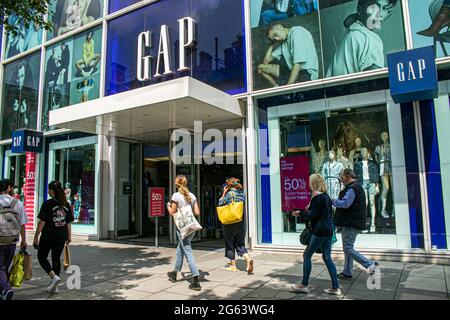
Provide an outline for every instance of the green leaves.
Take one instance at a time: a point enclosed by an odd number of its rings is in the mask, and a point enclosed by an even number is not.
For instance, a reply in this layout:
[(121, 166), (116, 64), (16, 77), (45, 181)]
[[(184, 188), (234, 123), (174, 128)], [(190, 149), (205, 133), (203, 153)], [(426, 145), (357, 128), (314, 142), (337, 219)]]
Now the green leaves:
[[(52, 30), (53, 26), (52, 22), (44, 20), (44, 17), (47, 12), (48, 5), (51, 0), (0, 0), (0, 25), (3, 25), (7, 32), (17, 36), (18, 30), (18, 24), (22, 24), (27, 28), (31, 25), (35, 25), (43, 28), (47, 30)], [(17, 16), (18, 19), (9, 20), (7, 16)]]

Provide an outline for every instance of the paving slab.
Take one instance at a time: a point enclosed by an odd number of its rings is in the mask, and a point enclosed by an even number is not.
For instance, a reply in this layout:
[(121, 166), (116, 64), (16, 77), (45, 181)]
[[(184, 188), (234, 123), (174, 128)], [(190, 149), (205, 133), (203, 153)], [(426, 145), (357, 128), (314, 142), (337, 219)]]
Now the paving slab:
[(162, 291), (158, 293), (149, 295), (145, 297), (142, 299), (140, 300), (186, 300), (190, 299), (190, 297), (183, 295), (175, 293)]
[(230, 280), (225, 283), (229, 286), (244, 288), (256, 289), (257, 288), (262, 286), (268, 282), (272, 280), (272, 277), (264, 276), (259, 276), (254, 274), (250, 275), (245, 274), (241, 276), (239, 276)]
[(190, 289), (189, 288), (189, 284), (193, 281), (191, 280), (187, 281), (180, 281), (175, 284), (175, 285), (168, 288), (163, 291), (170, 294), (171, 293), (183, 295), (187, 297), (187, 298), (191, 298), (199, 295), (213, 289), (221, 284), (220, 282), (204, 281), (200, 281), (200, 286), (201, 284), (202, 289), (201, 291), (197, 291)]
[(447, 291), (445, 280), (430, 278), (412, 277), (407, 275), (403, 275), (398, 286), (398, 290), (405, 289), (413, 290), (417, 290), (419, 295), (422, 294), (424, 295), (434, 293), (446, 293)]
[(148, 280), (144, 281), (133, 287), (134, 290), (141, 291), (149, 293), (157, 293), (161, 291), (165, 290), (176, 285), (177, 284), (171, 283), (173, 282), (168, 281), (166, 277), (153, 277)]
[(444, 280), (445, 278), (444, 266), (435, 265), (413, 264), (409, 264), (407, 263), (404, 268), (403, 273), (413, 277), (436, 278), (442, 279)]
[(345, 294), (345, 299), (360, 300), (393, 300), (395, 295), (395, 291), (393, 290), (367, 290), (369, 289), (361, 290), (357, 289), (352, 287), (352, 288), (348, 290)]
[(237, 300), (241, 299), (249, 294), (253, 290), (251, 289), (239, 288), (231, 287), (223, 285), (219, 285), (209, 290), (204, 291), (198, 296), (193, 299), (196, 300)]
[(434, 292), (421, 291), (415, 290), (411, 290), (399, 289), (396, 293), (394, 299), (397, 300), (448, 300), (448, 296), (444, 293)]

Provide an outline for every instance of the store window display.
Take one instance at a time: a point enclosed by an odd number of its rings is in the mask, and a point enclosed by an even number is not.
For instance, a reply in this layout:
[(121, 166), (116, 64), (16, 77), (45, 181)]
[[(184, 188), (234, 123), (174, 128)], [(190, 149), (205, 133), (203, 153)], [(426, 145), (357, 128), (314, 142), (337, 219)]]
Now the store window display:
[(379, 185), (378, 187), (379, 179), (378, 168), (376, 164), (373, 160), (369, 159), (369, 153), (367, 149), (362, 147), (361, 152), (362, 159), (357, 161), (355, 164), (354, 170), (358, 181), (362, 186), (364, 190), (366, 197), (366, 206), (370, 207), (370, 232), (372, 233), (376, 232), (376, 215), (375, 198), (379, 193)]
[[(342, 171), (347, 168), (352, 168), (357, 174), (359, 183), (364, 186), (367, 197), (367, 232), (371, 234), (396, 234), (396, 224), (394, 215), (389, 214), (394, 211), (394, 199), (393, 195), (394, 183), (391, 175), (391, 148), (390, 144), (387, 111), (386, 105), (356, 108), (350, 108), (306, 114), (299, 114), (295, 113), (299, 108), (292, 104), (292, 115), (270, 118), (269, 127), (269, 145), (278, 145), (277, 139), (279, 135), (280, 179), (272, 174), (270, 180), (273, 185), (271, 191), (275, 192), (276, 188), (280, 188), (281, 199), (271, 193), (272, 203), (280, 202), (280, 207), (275, 203), (272, 207), (272, 212), (282, 212), (282, 223), (284, 232), (288, 233), (299, 232), (305, 227), (299, 219), (289, 214), (293, 207), (286, 204), (286, 195), (291, 199), (304, 199), (301, 188), (303, 180), (312, 173), (317, 173), (323, 176), (329, 194), (332, 199), (337, 199), (343, 187), (339, 178)], [(270, 134), (271, 128), (280, 128), (280, 134)], [(277, 155), (275, 151), (270, 150), (270, 162)], [(282, 112), (286, 114), (289, 107), (281, 107)], [(302, 209), (297, 205), (296, 209)], [(274, 111), (275, 116), (279, 113)], [(269, 109), (269, 118), (271, 113)]]
[(332, 150), (328, 154), (328, 160), (323, 166), (321, 174), (324, 179), (327, 188), (327, 192), (331, 199), (335, 200), (339, 198), (339, 194), (342, 188), (342, 185), (340, 179), (340, 175), (344, 168), (343, 163), (336, 161), (336, 152)]
[[(391, 154), (391, 148), (389, 142), (389, 135), (386, 131), (381, 134), (381, 139), (384, 143), (375, 147), (375, 160), (379, 166), (379, 172), (382, 188), (382, 197), (381, 195), (382, 202), (382, 206), (381, 213), (382, 217), (386, 219), (390, 217), (389, 213), (386, 208), (388, 195), (392, 183)], [(394, 213), (391, 214), (394, 215)]]

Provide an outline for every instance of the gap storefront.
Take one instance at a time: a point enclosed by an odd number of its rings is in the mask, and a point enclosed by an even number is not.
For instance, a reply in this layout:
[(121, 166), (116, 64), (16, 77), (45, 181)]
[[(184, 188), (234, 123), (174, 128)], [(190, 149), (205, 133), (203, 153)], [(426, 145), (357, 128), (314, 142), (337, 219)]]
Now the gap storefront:
[[(2, 34), (1, 99), (1, 128), (2, 176), (13, 178), (22, 195), (27, 175), (26, 156), (11, 153), (11, 132), (24, 127), (45, 132), (44, 153), (36, 158), (35, 206), (29, 209), (32, 217), (46, 197), (45, 185), (53, 178), (65, 183), (68, 198), (79, 211), (74, 231), (100, 238), (141, 235), (146, 227), (144, 172), (147, 162), (154, 180), (158, 171), (165, 170), (160, 176), (172, 176), (179, 172), (198, 178), (198, 168), (166, 165), (167, 156), (152, 155), (144, 161), (146, 147), (155, 150), (171, 148), (170, 130), (177, 128), (193, 129), (193, 121), (200, 120), (212, 128), (247, 128), (243, 148), (244, 160), (243, 181), (247, 188), (248, 240), (252, 248), (303, 249), (297, 239), (305, 224), (288, 212), (306, 205), (309, 198), (308, 176), (315, 171), (325, 177), (330, 195), (335, 198), (342, 187), (337, 177), (343, 168), (353, 168), (364, 185), (367, 196), (367, 230), (358, 238), (357, 247), (378, 253), (447, 255), (450, 244), (450, 132), (445, 124), (449, 121), (450, 38), (447, 23), (435, 18), (448, 9), (443, 0), (279, 0), (212, 0), (190, 1), (178, 0), (90, 1), (52, 0), (49, 17), (56, 25), (52, 33), (24, 26), (18, 36)], [(434, 45), (439, 87), (437, 98), (396, 104), (391, 96), (386, 58), (390, 53)], [(69, 17), (67, 8), (74, 5), (85, 6), (82, 17)], [(17, 17), (10, 17), (11, 22), (21, 25)], [(173, 191), (168, 184), (166, 193)]]

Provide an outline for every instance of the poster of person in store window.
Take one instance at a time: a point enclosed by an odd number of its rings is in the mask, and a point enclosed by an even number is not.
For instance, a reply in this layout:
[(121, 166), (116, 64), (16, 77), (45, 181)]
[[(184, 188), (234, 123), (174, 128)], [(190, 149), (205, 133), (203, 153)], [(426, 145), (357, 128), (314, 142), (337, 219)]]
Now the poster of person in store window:
[(101, 28), (95, 28), (87, 31), (74, 39), (74, 45), (72, 69), (72, 76), (73, 74), (71, 85), (70, 104), (74, 104), (89, 101), (99, 97), (100, 68), (101, 54), (101, 45), (102, 33)]
[(436, 58), (449, 56), (450, 52), (450, 0), (425, 0), (417, 1), (409, 0), (409, 6), (410, 20), (411, 24), (414, 48), (418, 48), (427, 46), (434, 45)]
[(27, 27), (23, 22), (21, 18), (14, 15), (8, 17), (8, 23), (16, 27), (16, 34), (10, 33), (7, 35), (5, 53), (5, 58), (9, 58), (33, 48), (41, 44), (43, 31), (37, 24), (32, 23)]
[(100, 77), (99, 66), (100, 58), (101, 28), (95, 28), (84, 32), (79, 35), (62, 41), (48, 48), (46, 52), (44, 87), (44, 105), (43, 122), (45, 130), (50, 130), (54, 128), (48, 127), (48, 115), (50, 111), (78, 103), (94, 99), (99, 97), (99, 83)]
[(332, 77), (379, 69), (386, 67), (386, 55), (393, 52), (401, 51), (406, 49), (401, 2), (396, 0), (321, 0), (320, 7), (324, 62), (327, 77)]
[(322, 77), (321, 49), (319, 29), (318, 0), (266, 0), (262, 1), (252, 0), (251, 5), (252, 27), (252, 35), (254, 82), (255, 89), (259, 89), (287, 85), (307, 81), (316, 80)]
[(52, 0), (49, 5), (49, 10), (52, 21), (54, 25), (54, 29), (53, 33), (49, 33), (50, 38), (56, 37), (76, 29), (98, 19), (103, 16), (103, 0)]
[(44, 90), (45, 94), (44, 101), (44, 128), (49, 130), (48, 123), (48, 112), (68, 105), (70, 96), (70, 82), (72, 75), (70, 66), (72, 62), (73, 43), (70, 39), (57, 44), (49, 48), (46, 53), (46, 61), (44, 83)]
[(2, 107), (2, 134), (1, 139), (6, 139), (11, 138), (12, 131), (23, 128), (36, 128), (37, 120), (37, 110), (38, 100), (40, 55), (39, 53), (11, 63), (5, 66), (4, 71), (4, 77)]

